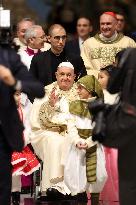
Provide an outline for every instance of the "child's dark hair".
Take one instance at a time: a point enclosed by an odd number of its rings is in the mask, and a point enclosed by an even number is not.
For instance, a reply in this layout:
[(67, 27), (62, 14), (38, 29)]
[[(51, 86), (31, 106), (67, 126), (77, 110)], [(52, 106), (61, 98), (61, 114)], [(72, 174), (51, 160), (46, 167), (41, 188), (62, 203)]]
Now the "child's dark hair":
[(120, 61), (120, 60), (122, 57), (127, 48), (126, 48), (122, 50), (117, 53), (115, 57), (115, 60)]
[(114, 71), (116, 68), (114, 65), (108, 65), (108, 66), (101, 68), (100, 71), (106, 71), (109, 75), (110, 77), (111, 75)]

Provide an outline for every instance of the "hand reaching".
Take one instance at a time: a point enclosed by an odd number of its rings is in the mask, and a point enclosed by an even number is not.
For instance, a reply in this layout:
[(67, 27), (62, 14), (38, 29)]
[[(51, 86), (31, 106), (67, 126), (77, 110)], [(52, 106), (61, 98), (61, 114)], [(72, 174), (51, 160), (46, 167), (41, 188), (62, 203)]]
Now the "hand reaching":
[(87, 143), (86, 142), (82, 143), (84, 142), (79, 142), (75, 145), (80, 149), (87, 149), (88, 147)]
[(16, 81), (14, 77), (9, 69), (2, 65), (0, 65), (0, 79), (6, 84), (10, 86), (11, 86), (15, 85)]

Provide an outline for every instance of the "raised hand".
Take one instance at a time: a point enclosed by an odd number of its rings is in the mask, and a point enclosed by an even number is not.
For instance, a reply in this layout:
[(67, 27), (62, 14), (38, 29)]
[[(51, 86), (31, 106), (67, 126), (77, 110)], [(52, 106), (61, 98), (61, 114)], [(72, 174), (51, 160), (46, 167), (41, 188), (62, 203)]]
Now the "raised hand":
[(54, 107), (55, 105), (59, 100), (59, 96), (58, 95), (57, 96), (55, 92), (56, 88), (53, 88), (49, 97), (49, 103), (51, 107)]

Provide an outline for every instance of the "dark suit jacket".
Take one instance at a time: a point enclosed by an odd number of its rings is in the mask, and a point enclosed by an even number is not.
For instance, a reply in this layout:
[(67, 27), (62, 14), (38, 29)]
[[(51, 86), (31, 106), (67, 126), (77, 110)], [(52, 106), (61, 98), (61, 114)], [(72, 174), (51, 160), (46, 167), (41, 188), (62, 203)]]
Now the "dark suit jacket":
[(79, 39), (77, 38), (72, 40), (71, 40), (67, 42), (66, 41), (66, 45), (65, 48), (67, 52), (70, 52), (75, 54), (75, 53), (80, 56), (80, 52)]
[(59, 64), (62, 62), (67, 61), (71, 62), (75, 68), (76, 80), (81, 77), (87, 74), (86, 69), (84, 65), (84, 63), (81, 57), (75, 54), (68, 53), (64, 50), (59, 56), (54, 55), (51, 50), (49, 50), (41, 53), (40, 53), (33, 57), (32, 61), (31, 62), (30, 71), (34, 76), (36, 78), (45, 85), (51, 84), (52, 82), (56, 81), (56, 78), (55, 73)]
[[(2, 140), (9, 146), (11, 150), (21, 151), (23, 147), (23, 140), (22, 136), (23, 126), (20, 120), (17, 110), (15, 101), (13, 96), (15, 91), (13, 87), (9, 86), (8, 86), (1, 81), (0, 82), (0, 137), (4, 139)], [(9, 49), (4, 49), (0, 47), (0, 64), (4, 65), (10, 69), (14, 77), (22, 82), (22, 92), (23, 92), (29, 95), (37, 97), (43, 97), (44, 95), (44, 89), (42, 84), (36, 81), (33, 77), (28, 71), (26, 67), (21, 63), (20, 58), (16, 53), (14, 50), (7, 48)]]

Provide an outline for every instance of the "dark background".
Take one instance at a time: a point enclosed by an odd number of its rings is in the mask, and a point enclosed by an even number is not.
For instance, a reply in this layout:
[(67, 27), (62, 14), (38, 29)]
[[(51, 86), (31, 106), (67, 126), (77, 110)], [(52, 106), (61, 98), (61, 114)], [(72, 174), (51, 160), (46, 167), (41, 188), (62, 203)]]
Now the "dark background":
[(47, 27), (48, 28), (51, 24), (56, 23), (61, 23), (66, 29), (68, 33), (73, 34), (77, 31), (75, 27), (77, 18), (82, 15), (84, 15), (88, 17), (92, 20), (94, 28), (94, 34), (99, 28), (99, 17), (102, 12), (108, 10), (120, 10), (124, 12), (125, 13), (126, 21), (126, 32), (129, 32), (136, 31), (136, 1), (134, 0), (1, 0), (2, 6), (6, 9), (10, 9), (11, 11), (11, 23), (15, 26), (18, 21), (22, 18), (26, 17), (30, 17), (36, 20), (37, 23)]

